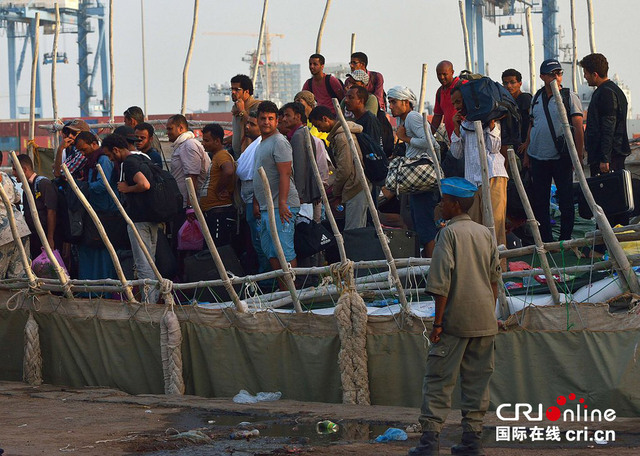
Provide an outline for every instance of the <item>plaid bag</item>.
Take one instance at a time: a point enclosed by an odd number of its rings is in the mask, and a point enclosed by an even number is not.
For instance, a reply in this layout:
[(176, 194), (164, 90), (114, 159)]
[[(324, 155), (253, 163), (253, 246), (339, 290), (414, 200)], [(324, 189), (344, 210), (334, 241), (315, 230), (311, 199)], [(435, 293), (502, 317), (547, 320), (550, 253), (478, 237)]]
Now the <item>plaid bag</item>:
[(397, 194), (408, 193), (416, 193), (435, 190), (438, 185), (435, 167), (427, 153), (424, 153), (412, 158), (402, 157), (396, 157), (390, 162), (387, 176), (385, 182), (385, 187), (396, 192)]

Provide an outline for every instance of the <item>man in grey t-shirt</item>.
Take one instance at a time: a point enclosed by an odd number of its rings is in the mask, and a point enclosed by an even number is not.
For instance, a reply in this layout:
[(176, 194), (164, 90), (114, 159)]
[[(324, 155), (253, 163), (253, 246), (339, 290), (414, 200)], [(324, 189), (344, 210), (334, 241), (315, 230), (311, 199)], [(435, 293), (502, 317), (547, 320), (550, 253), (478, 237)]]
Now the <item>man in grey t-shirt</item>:
[[(556, 193), (561, 214), (561, 227), (559, 240), (571, 239), (575, 216), (573, 198), (573, 167), (566, 143), (557, 104), (553, 98), (551, 83), (554, 79), (561, 86), (563, 74), (562, 66), (556, 59), (548, 59), (543, 62), (540, 68), (540, 76), (545, 85), (534, 96), (531, 106), (531, 122), (527, 139), (520, 147), (520, 152), (526, 152), (523, 165), (530, 168), (532, 180), (532, 206), (536, 219), (539, 223), (541, 235), (544, 242), (553, 242), (549, 211), (551, 182), (553, 178), (557, 189)], [(566, 110), (573, 129), (573, 137), (581, 162), (583, 154), (583, 147), (582, 108), (578, 95), (565, 89), (561, 89)]]
[[(280, 268), (270, 229), (267, 207), (267, 201), (265, 189), (258, 170), (262, 167), (268, 179), (276, 215), (277, 234), (280, 240), (286, 259), (294, 268), (297, 264), (294, 246), (294, 233), (295, 219), (300, 207), (300, 200), (293, 180), (292, 163), (293, 158), (291, 145), (288, 141), (277, 129), (277, 117), (278, 109), (276, 105), (269, 101), (264, 101), (258, 107), (258, 125), (260, 129), (262, 140), (255, 153), (254, 172), (254, 195), (253, 208), (256, 219), (261, 218), (259, 226), (262, 249), (269, 260), (273, 269)], [(286, 286), (281, 281), (280, 288), (286, 291)]]

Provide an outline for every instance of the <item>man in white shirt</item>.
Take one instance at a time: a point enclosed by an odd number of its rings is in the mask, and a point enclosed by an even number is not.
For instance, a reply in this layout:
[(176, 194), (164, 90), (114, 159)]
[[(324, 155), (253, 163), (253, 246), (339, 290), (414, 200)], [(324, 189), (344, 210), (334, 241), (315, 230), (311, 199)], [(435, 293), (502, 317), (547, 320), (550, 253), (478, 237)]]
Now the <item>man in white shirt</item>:
[[(506, 217), (506, 199), (508, 176), (505, 166), (505, 157), (500, 153), (501, 143), (500, 127), (499, 122), (492, 120), (484, 129), (484, 137), (488, 168), (491, 202), (493, 213), (496, 238), (498, 245), (506, 245), (505, 221)], [(482, 172), (474, 123), (465, 119), (467, 112), (460, 89), (455, 87), (451, 93), (451, 100), (457, 112), (453, 115), (454, 129), (451, 135), (451, 154), (458, 159), (464, 156), (465, 162), (465, 178), (480, 188), (482, 184)], [(483, 225), (482, 192), (478, 191), (475, 195), (474, 203), (468, 213), (472, 220)]]

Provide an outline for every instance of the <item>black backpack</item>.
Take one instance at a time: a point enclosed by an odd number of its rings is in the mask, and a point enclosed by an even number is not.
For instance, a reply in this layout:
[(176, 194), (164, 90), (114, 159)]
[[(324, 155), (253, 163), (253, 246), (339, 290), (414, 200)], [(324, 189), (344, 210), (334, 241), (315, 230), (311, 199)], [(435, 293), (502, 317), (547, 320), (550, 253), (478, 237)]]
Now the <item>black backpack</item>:
[(369, 181), (373, 183), (377, 183), (385, 179), (388, 171), (388, 163), (387, 158), (379, 143), (373, 140), (370, 136), (365, 133), (358, 133), (354, 135), (357, 138), (362, 154), (364, 172)]
[(385, 154), (388, 159), (393, 153), (395, 145), (394, 140), (394, 135), (393, 128), (388, 119), (385, 111), (383, 111), (379, 106), (376, 116), (380, 125), (381, 129), (382, 147)]
[[(325, 74), (324, 80), (326, 89), (328, 94), (333, 98), (337, 98), (338, 100), (338, 96), (333, 89), (330, 83), (331, 74)], [(310, 78), (307, 80), (308, 84), (308, 90), (313, 93), (312, 84), (313, 86), (313, 78)], [(340, 79), (336, 78), (339, 81), (343, 88), (344, 88), (344, 84), (343, 83)]]
[(183, 198), (180, 192), (175, 178), (167, 171), (156, 166), (149, 160), (144, 160), (143, 162), (149, 170), (151, 175), (150, 188), (145, 194), (147, 206), (147, 213), (150, 222), (167, 222), (172, 220), (183, 208)]

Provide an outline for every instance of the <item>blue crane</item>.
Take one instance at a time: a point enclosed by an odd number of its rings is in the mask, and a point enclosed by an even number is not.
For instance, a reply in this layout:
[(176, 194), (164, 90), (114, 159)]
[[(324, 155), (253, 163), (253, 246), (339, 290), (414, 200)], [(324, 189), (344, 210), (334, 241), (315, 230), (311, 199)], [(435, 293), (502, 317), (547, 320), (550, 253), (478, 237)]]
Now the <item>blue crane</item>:
[[(542, 13), (543, 35), (544, 59), (559, 58), (559, 46), (558, 31), (556, 20), (559, 9), (556, 0), (465, 0), (466, 25), (469, 32), (469, 40), (472, 65), (475, 67), (469, 70), (484, 73), (485, 69), (484, 43), (483, 36), (483, 18), (493, 22), (498, 17), (513, 17), (522, 12), (517, 10), (516, 4), (520, 3), (524, 6), (532, 6), (532, 13)], [(500, 27), (498, 36), (523, 35), (523, 26), (510, 23)]]
[[(77, 33), (80, 104), (80, 115), (84, 117), (93, 115), (91, 108), (91, 100), (97, 96), (93, 88), (98, 70), (100, 71), (102, 89), (101, 112), (102, 116), (108, 116), (109, 84), (107, 62), (107, 52), (105, 36), (105, 6), (98, 0), (79, 0), (76, 7), (64, 5), (60, 9), (61, 33)], [(52, 30), (55, 25), (54, 1), (38, 2), (38, 6), (23, 5), (0, 1), (0, 28), (7, 28), (8, 58), (10, 118), (18, 118), (17, 88), (21, 78), (27, 48), (30, 43), (32, 53), (35, 46), (35, 15), (40, 12), (40, 25), (46, 30)], [(42, 117), (42, 110), (40, 80), (40, 60), (39, 58), (36, 73), (36, 117)], [(93, 52), (88, 43), (88, 36), (95, 31), (91, 23), (95, 20), (98, 25), (98, 43), (92, 65), (89, 57)], [(18, 63), (16, 57), (18, 40), (23, 40)], [(44, 63), (48, 65), (54, 57), (50, 54), (45, 54)], [(55, 56), (58, 62), (66, 60), (66, 53)]]

